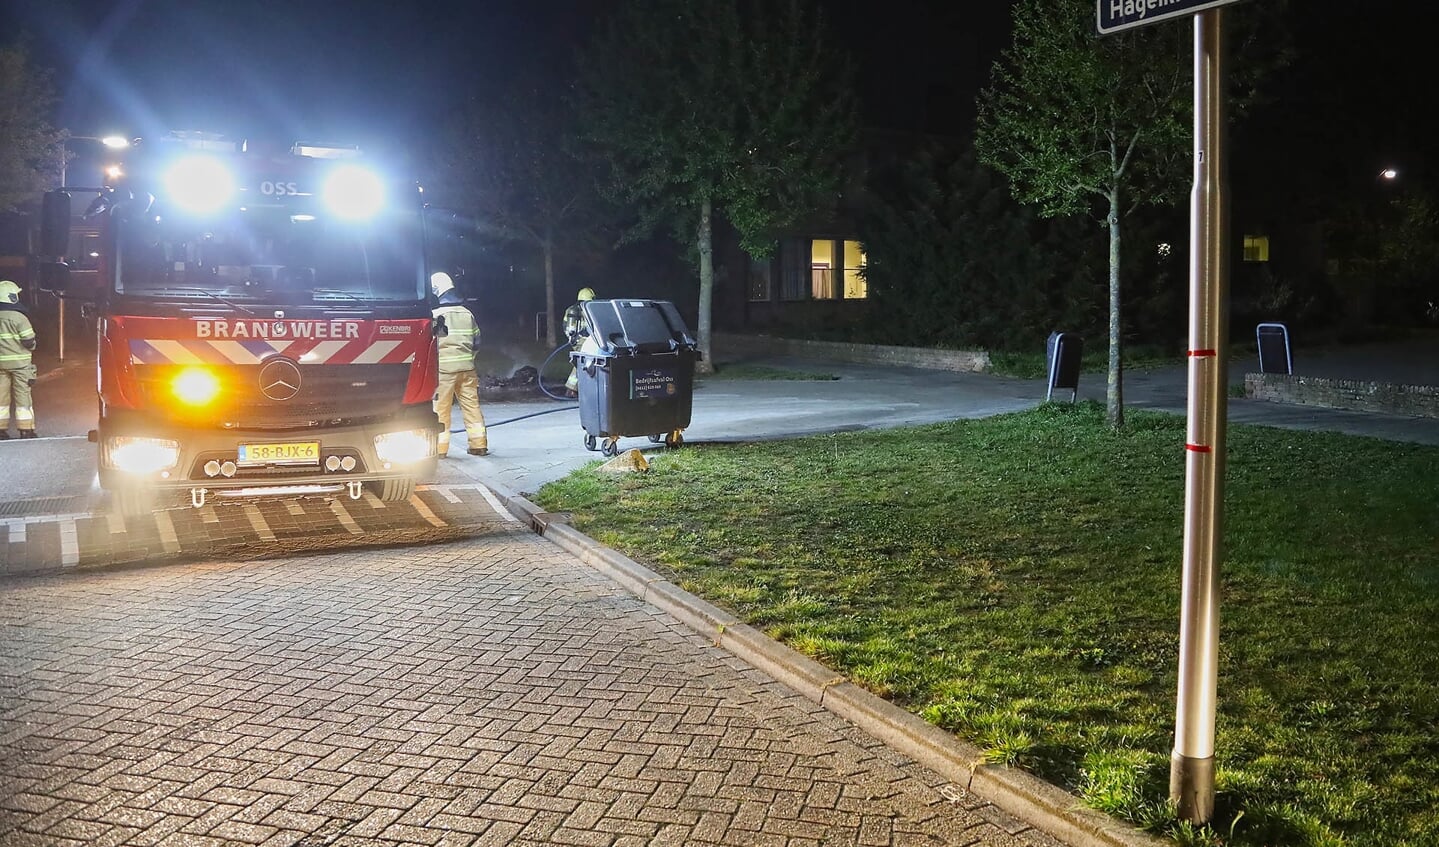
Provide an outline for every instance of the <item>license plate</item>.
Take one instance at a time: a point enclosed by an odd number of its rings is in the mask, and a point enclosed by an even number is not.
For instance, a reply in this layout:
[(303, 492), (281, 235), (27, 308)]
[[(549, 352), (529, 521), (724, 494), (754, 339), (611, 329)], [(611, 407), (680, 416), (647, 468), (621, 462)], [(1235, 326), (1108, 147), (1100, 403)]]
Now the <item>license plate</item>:
[(238, 465), (283, 464), (318, 464), (320, 460), (319, 442), (305, 442), (301, 443), (276, 443), (242, 444), (238, 450)]

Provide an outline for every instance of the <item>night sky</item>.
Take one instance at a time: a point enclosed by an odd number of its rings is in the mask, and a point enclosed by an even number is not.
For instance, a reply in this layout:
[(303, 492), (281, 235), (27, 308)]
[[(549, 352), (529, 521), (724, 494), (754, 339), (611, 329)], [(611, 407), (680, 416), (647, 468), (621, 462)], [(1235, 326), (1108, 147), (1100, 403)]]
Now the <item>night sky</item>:
[[(421, 142), (478, 84), (495, 85), (537, 71), (562, 76), (595, 21), (617, 0), (282, 0), (8, 0), (0, 12), (0, 38), (27, 32), (38, 59), (53, 68), (64, 105), (58, 122), (76, 135), (152, 135), (172, 129), (206, 129), (240, 137), (341, 142), (379, 148)], [(1246, 143), (1271, 147), (1251, 158), (1278, 163), (1312, 159), (1318, 171), (1340, 173), (1351, 157), (1360, 171), (1393, 159), (1402, 166), (1430, 150), (1436, 122), (1427, 30), (1412, 20), (1412, 5), (1398, 0), (1338, 3), (1331, 0), (1292, 0), (1291, 21), (1301, 60), (1273, 88), (1277, 101), (1257, 117)], [(838, 36), (835, 44), (855, 57), (864, 119), (871, 126), (963, 135), (973, 123), (973, 98), (1009, 37), (1009, 2), (935, 0), (822, 0)]]
[[(500, 83), (530, 69), (562, 74), (593, 24), (615, 0), (435, 0), (401, 3), (390, 0), (247, 0), (240, 2), (185, 0), (11, 0), (4, 29), (29, 33), (39, 59), (53, 67), (65, 103), (60, 122), (75, 134), (94, 135), (117, 131), (139, 136), (174, 129), (206, 129), (242, 136), (269, 135), (371, 144), (420, 137), (477, 85)], [(898, 128), (959, 132), (971, 119), (973, 95), (1009, 33), (1007, 3), (986, 4), (986, 13), (958, 12), (956, 3), (913, 0), (832, 0), (823, 5), (838, 34), (837, 46), (855, 55), (866, 116), (872, 122)]]

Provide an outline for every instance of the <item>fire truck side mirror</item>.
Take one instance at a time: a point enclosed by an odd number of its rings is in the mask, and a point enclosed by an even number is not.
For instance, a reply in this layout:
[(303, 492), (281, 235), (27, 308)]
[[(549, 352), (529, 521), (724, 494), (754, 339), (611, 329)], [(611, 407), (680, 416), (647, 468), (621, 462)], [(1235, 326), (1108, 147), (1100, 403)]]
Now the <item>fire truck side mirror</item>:
[(70, 281), (70, 268), (64, 262), (48, 261), (39, 264), (39, 286), (41, 290), (52, 293), (63, 292), (68, 289)]
[(67, 191), (50, 191), (43, 196), (40, 241), (40, 254), (47, 259), (58, 259), (64, 257), (68, 249), (71, 224), (71, 196)]

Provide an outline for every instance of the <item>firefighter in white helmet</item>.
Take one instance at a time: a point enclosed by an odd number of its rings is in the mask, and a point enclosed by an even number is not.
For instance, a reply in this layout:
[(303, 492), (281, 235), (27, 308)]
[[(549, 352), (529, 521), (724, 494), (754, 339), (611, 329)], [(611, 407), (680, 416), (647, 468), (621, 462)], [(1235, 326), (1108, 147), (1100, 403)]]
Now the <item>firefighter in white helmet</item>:
[[(566, 309), (563, 318), (563, 325), (572, 350), (578, 351), (585, 338), (583, 331), (588, 329), (588, 323), (581, 303), (595, 300), (595, 293), (591, 287), (583, 287), (577, 294), (577, 302)], [(566, 395), (572, 397), (578, 396), (578, 371), (573, 366), (565, 386)]]
[(445, 458), (449, 449), (451, 412), (454, 401), (458, 398), (466, 431), (468, 455), (488, 455), (487, 432), (478, 397), (478, 378), (474, 362), (475, 348), (480, 334), (473, 314), (464, 306), (450, 276), (442, 271), (431, 276), (431, 286), (440, 304), (433, 312), (434, 319), (444, 321), (446, 333), (438, 338), (438, 389), (434, 407), (442, 428), (438, 440), (438, 454)]
[(0, 280), (0, 439), (8, 439), (12, 405), (17, 429), (21, 438), (36, 438), (35, 419), (31, 390), (36, 378), (36, 371), (31, 354), (36, 346), (36, 337), (31, 323), (20, 301), (20, 287), (11, 280)]

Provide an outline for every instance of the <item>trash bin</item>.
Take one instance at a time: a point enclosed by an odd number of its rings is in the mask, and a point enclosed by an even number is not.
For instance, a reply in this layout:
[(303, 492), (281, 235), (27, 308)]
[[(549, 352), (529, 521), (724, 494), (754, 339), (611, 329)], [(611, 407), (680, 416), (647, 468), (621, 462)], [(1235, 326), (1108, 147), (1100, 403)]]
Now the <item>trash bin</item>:
[(585, 448), (616, 456), (619, 437), (648, 436), (650, 441), (677, 448), (691, 420), (694, 366), (701, 356), (696, 343), (675, 306), (665, 300), (594, 300), (583, 303), (589, 333), (579, 350), (570, 354), (578, 376), (578, 398)]

